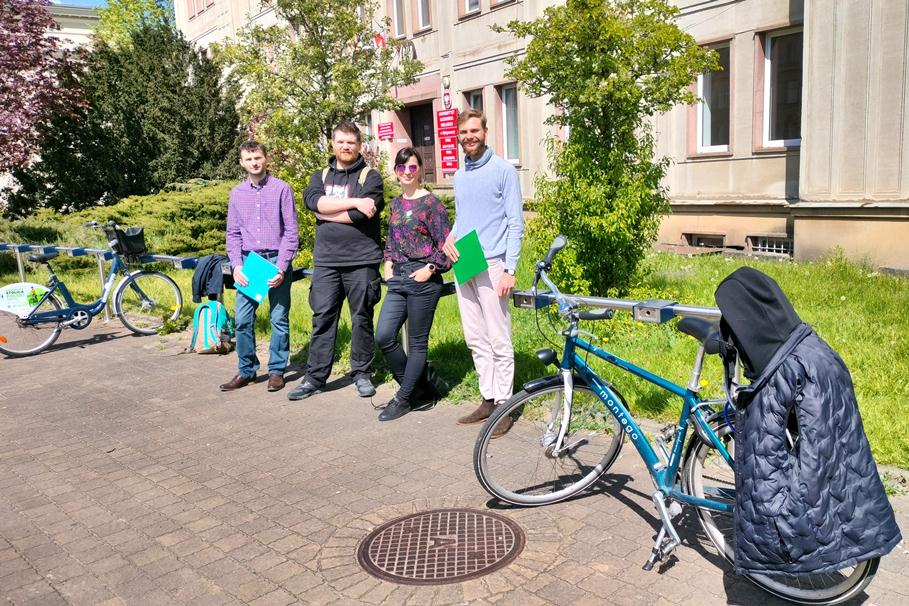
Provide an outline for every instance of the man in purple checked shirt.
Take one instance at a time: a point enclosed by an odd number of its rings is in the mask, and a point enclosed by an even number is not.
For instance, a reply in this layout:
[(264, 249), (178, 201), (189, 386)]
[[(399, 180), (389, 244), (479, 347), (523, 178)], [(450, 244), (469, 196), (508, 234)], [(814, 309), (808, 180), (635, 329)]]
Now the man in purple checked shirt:
[[(291, 262), (298, 249), (298, 224), (293, 192), (288, 184), (267, 173), (268, 159), (265, 146), (255, 141), (246, 141), (239, 148), (240, 164), (247, 173), (247, 179), (235, 187), (230, 194), (227, 218), (226, 243), (235, 283), (243, 287), (249, 282), (243, 272), (243, 263), (250, 252), (254, 251), (278, 267), (279, 273), (269, 281), (269, 298), (271, 329), (267, 387), (268, 391), (278, 391), (284, 387), (284, 373), (290, 354), (289, 331), (289, 310), (291, 302)], [(254, 325), (258, 302), (237, 291), (235, 311), (238, 373), (228, 382), (219, 386), (222, 391), (230, 391), (244, 387), (254, 381), (260, 365), (256, 352)]]

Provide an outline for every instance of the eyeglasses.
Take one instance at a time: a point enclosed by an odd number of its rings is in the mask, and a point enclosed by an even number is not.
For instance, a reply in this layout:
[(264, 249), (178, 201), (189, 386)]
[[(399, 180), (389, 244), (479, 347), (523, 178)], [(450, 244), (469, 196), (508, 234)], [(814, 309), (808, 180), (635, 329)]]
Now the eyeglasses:
[(406, 172), (412, 174), (416, 173), (420, 167), (417, 165), (396, 165), (395, 168), (396, 173), (400, 174), (404, 174)]

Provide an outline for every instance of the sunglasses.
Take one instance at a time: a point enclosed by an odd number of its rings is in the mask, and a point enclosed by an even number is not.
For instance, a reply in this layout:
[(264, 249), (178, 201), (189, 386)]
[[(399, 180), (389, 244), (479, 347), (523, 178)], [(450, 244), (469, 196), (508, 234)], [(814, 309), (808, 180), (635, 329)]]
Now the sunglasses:
[(404, 174), (406, 172), (410, 174), (414, 174), (421, 168), (417, 165), (396, 165), (395, 168), (396, 173), (400, 174)]

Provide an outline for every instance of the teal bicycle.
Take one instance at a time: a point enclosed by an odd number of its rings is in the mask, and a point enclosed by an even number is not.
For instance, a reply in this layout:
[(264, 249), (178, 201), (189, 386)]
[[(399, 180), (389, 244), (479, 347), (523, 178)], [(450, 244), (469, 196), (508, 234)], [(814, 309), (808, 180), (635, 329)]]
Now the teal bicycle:
[[(164, 273), (144, 269), (134, 270), (131, 265), (147, 252), (141, 228), (124, 231), (112, 222), (104, 224), (89, 222), (85, 226), (105, 230), (111, 250), (111, 262), (100, 297), (93, 302), (82, 304), (76, 302), (63, 281), (55, 273), (49, 262), (58, 256), (58, 252), (30, 255), (28, 261), (44, 264), (50, 273), (47, 286), (25, 282), (14, 283), (0, 288), (0, 353), (13, 357), (33, 355), (46, 350), (57, 340), (63, 328), (84, 329), (90, 324), (93, 318), (105, 309), (111, 292), (114, 312), (128, 329), (137, 334), (148, 335), (156, 334), (166, 320), (174, 321), (180, 315), (182, 308), (182, 294), (176, 283)], [(117, 287), (113, 287), (117, 275), (123, 276)]]
[[(682, 543), (673, 521), (686, 505), (695, 508), (704, 532), (725, 560), (734, 561), (735, 435), (724, 409), (727, 400), (703, 400), (699, 392), (704, 358), (719, 351), (717, 331), (718, 310), (659, 301), (646, 302), (562, 295), (546, 274), (557, 252), (567, 244), (561, 235), (555, 239), (545, 259), (538, 262), (530, 294), (515, 292), (515, 306), (537, 309), (542, 304), (557, 302), (559, 314), (567, 320), (561, 357), (551, 348), (536, 352), (542, 362), (556, 366), (559, 373), (530, 381), (508, 401), (499, 405), (478, 434), (473, 457), (475, 475), (488, 493), (504, 502), (522, 506), (536, 506), (562, 501), (592, 486), (617, 459), (627, 436), (648, 468), (656, 490), (651, 496), (662, 523), (649, 559), (643, 566), (647, 571)], [(683, 315), (676, 327), (700, 343), (687, 386), (676, 385), (584, 340), (579, 322), (612, 319), (615, 310), (630, 310), (638, 320), (660, 322)], [(792, 576), (749, 575), (749, 579), (761, 588), (781, 598), (803, 604), (839, 604), (857, 595), (873, 579), (880, 559), (872, 559), (833, 573)], [(633, 418), (621, 393), (588, 365), (582, 355), (595, 356), (682, 399), (682, 410), (677, 424), (663, 429), (655, 439), (656, 449)], [(546, 293), (536, 292), (540, 279), (551, 289)], [(582, 306), (603, 308), (595, 311), (580, 310)]]

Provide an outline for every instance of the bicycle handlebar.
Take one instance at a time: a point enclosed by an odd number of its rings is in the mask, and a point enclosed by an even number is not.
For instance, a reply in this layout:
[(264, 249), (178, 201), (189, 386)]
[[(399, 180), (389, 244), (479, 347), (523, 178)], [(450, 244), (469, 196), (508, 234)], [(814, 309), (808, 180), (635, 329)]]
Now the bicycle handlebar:
[[(661, 323), (676, 317), (699, 317), (714, 321), (721, 318), (721, 311), (715, 308), (685, 305), (669, 301), (641, 301), (601, 297), (563, 295), (546, 273), (556, 255), (567, 243), (567, 239), (560, 235), (554, 239), (545, 259), (537, 263), (531, 291), (535, 299), (544, 299), (548, 303), (557, 302), (559, 314), (565, 316), (574, 312), (578, 320), (595, 320), (610, 319), (613, 311), (620, 310), (632, 311), (636, 320), (654, 323)], [(601, 312), (576, 312), (580, 306), (602, 308)], [(537, 286), (541, 278), (551, 293), (537, 293)]]

